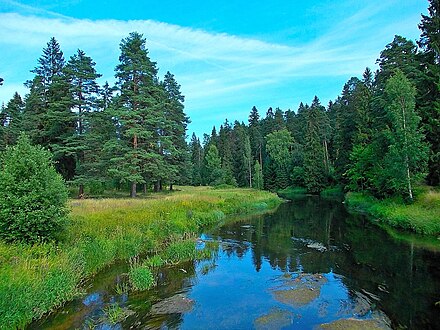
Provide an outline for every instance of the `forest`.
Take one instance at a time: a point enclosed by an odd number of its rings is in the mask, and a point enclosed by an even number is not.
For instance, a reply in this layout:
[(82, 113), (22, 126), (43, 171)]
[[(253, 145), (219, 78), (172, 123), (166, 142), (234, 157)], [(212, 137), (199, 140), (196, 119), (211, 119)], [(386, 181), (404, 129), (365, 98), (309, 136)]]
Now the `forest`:
[(431, 1), (428, 15), (423, 15), (420, 25), (421, 37), (416, 43), (397, 34), (379, 55), (376, 72), (367, 67), (362, 76), (349, 78), (339, 96), (325, 107), (316, 95), (310, 103), (301, 103), (296, 111), (269, 108), (262, 113), (254, 106), (250, 112), (248, 122), (227, 121), (201, 138), (193, 134), (187, 142), (187, 126), (190, 121), (184, 110), (184, 99), (174, 75), (169, 72), (160, 80), (157, 64), (150, 59), (145, 38), (135, 31), (121, 41), (119, 63), (115, 69), (116, 85), (98, 85), (97, 80), (101, 75), (95, 71), (95, 63), (82, 49), (66, 60), (59, 44), (54, 37), (48, 42), (32, 73), (35, 78), (25, 83), (30, 92), (23, 97), (16, 92), (8, 103), (2, 105), (0, 116), (0, 150), (16, 143), (21, 132), (25, 132), (33, 143), (50, 150), (57, 170), (70, 185), (78, 187), (77, 196), (82, 197), (85, 193), (98, 194), (107, 189), (129, 190), (131, 197), (135, 197), (138, 189), (160, 191), (166, 184), (171, 190), (175, 184), (252, 187), (274, 191), (288, 187), (303, 187), (310, 193), (318, 193), (329, 187), (341, 187), (346, 191), (366, 191), (380, 198), (397, 195), (413, 200), (414, 185), (424, 182), (434, 187), (440, 184), (440, 92), (439, 9), (436, 1)]
[[(295, 325), (305, 329), (345, 324), (368, 328), (429, 329), (438, 326), (440, 197), (440, 1), (429, 0), (428, 15), (422, 15), (419, 39), (415, 42), (397, 34), (377, 56), (376, 69), (366, 68), (361, 77), (351, 77), (334, 100), (323, 106), (318, 96), (299, 104), (298, 109), (281, 109), (274, 104), (268, 109), (258, 109), (250, 99), (248, 122), (227, 119), (218, 127), (207, 128), (210, 134), (187, 136), (190, 119), (186, 113), (180, 85), (171, 71), (160, 77), (158, 64), (150, 58), (146, 37), (135, 31), (120, 41), (119, 61), (114, 70), (115, 83), (98, 84), (102, 77), (94, 61), (82, 48), (67, 58), (55, 36), (48, 41), (31, 72), (34, 78), (26, 82), (27, 95), (15, 94), (0, 110), (0, 329), (125, 327), (132, 328), (153, 324), (152, 328), (177, 328), (194, 318), (195, 326), (209, 328), (281, 328)], [(283, 191), (299, 192), (290, 203), (282, 203)], [(328, 198), (332, 191), (346, 194), (337, 198)], [(7, 83), (0, 76), (0, 88)]]

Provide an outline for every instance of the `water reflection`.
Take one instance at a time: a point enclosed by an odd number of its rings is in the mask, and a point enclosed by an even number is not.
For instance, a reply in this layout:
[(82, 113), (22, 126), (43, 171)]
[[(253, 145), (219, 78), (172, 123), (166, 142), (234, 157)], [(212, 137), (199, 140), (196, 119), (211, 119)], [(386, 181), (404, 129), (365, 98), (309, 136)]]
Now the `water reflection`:
[[(348, 215), (341, 203), (313, 197), (306, 197), (281, 205), (275, 213), (257, 216), (223, 226), (208, 234), (202, 235), (197, 248), (204, 248), (207, 241), (219, 241), (217, 253), (211, 260), (192, 262), (162, 269), (158, 274), (158, 287), (146, 292), (125, 294), (117, 294), (114, 288), (125, 272), (124, 265), (113, 267), (97, 276), (88, 295), (70, 304), (50, 317), (31, 326), (38, 329), (87, 328), (89, 320), (103, 328), (182, 329), (229, 329), (254, 328), (261, 329), (294, 328), (311, 329), (322, 324), (333, 322), (364, 322), (367, 328), (385, 328), (390, 324), (393, 328), (428, 329), (440, 329), (439, 315), (440, 309), (434, 305), (440, 298), (440, 254), (417, 248), (413, 245), (397, 242), (361, 216)], [(115, 327), (98, 319), (104, 308), (114, 302), (133, 312)]]

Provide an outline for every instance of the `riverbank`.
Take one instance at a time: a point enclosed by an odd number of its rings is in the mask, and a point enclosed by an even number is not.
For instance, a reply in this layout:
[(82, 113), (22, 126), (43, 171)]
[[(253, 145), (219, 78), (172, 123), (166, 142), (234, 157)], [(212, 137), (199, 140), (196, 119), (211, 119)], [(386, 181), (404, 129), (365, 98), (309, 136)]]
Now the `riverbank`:
[(125, 260), (143, 254), (161, 251), (172, 243), (195, 235), (205, 226), (218, 223), (229, 215), (250, 213), (273, 209), (281, 203), (280, 199), (273, 194), (267, 192), (247, 189), (213, 189), (205, 187), (182, 187), (180, 191), (162, 195), (153, 195), (137, 199), (102, 199), (74, 200), (70, 201), (71, 211), (71, 222), (60, 244), (37, 244), (32, 246), (21, 244), (10, 244), (0, 243), (0, 329), (23, 328), (33, 319), (37, 319), (46, 313), (81, 294), (84, 282), (100, 270), (118, 260)]
[(349, 209), (358, 212), (365, 213), (384, 224), (397, 228), (406, 230), (425, 235), (440, 236), (440, 192), (425, 187), (418, 195), (412, 204), (405, 204), (401, 198), (391, 198), (383, 200), (379, 200), (365, 193), (357, 193), (351, 192), (346, 194), (345, 202)]

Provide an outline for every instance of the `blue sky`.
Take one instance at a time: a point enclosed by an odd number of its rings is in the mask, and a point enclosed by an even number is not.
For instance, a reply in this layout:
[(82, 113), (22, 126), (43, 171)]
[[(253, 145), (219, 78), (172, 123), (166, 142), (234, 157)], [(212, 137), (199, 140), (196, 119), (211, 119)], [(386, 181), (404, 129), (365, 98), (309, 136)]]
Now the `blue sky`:
[(114, 82), (114, 68), (118, 62), (120, 40), (134, 30), (144, 34), (152, 60), (157, 61), (161, 76), (170, 70), (176, 77), (186, 98), (185, 108), (192, 121), (188, 131), (189, 136), (194, 131), (200, 136), (211, 131), (213, 125), (219, 126), (225, 119), (246, 121), (250, 110), (255, 105), (263, 116), (269, 106), (296, 110), (300, 102), (309, 103), (316, 94), (324, 105), (339, 95), (345, 82), (352, 76), (360, 76), (367, 66), (373, 68), (381, 50), (398, 34), (416, 41), (420, 34), (417, 25), (420, 21), (420, 14), (427, 12), (428, 2), (423, 0), (380, 0), (298, 1), (292, 0), (252, 1), (147, 1), (137, 0), (131, 1), (73, 0), (69, 1), (45, 0), (40, 1), (32, 0), (20, 1), (0, 0), (0, 76), (5, 79), (4, 86), (0, 87), (0, 102), (7, 102), (16, 90), (23, 95), (27, 92), (22, 83), (33, 76), (29, 71), (37, 65), (37, 60), (50, 37), (57, 37), (67, 60), (79, 47), (95, 60), (98, 72), (104, 75), (101, 81)]

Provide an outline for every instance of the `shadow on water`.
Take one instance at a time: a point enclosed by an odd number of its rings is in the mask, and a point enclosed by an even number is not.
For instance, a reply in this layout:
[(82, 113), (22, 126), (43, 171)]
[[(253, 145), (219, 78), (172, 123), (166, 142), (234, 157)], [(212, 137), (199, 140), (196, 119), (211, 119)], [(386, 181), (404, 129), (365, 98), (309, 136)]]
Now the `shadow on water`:
[[(145, 292), (121, 292), (121, 285), (126, 279), (127, 265), (123, 263), (112, 266), (96, 276), (85, 295), (45, 318), (31, 325), (34, 329), (163, 329), (170, 328), (193, 329), (240, 329), (245, 328), (268, 329), (295, 328), (312, 329), (317, 327), (343, 329), (362, 325), (366, 328), (440, 329), (440, 306), (435, 305), (440, 299), (440, 252), (419, 248), (414, 244), (395, 240), (384, 231), (362, 217), (348, 214), (340, 202), (305, 196), (289, 203), (282, 204), (275, 213), (255, 216), (231, 223), (202, 236), (197, 246), (202, 249), (208, 240), (218, 241), (218, 249), (211, 260), (188, 262), (171, 267), (166, 267), (157, 272), (158, 286)], [(112, 325), (106, 311), (113, 305), (118, 305), (124, 316)]]

